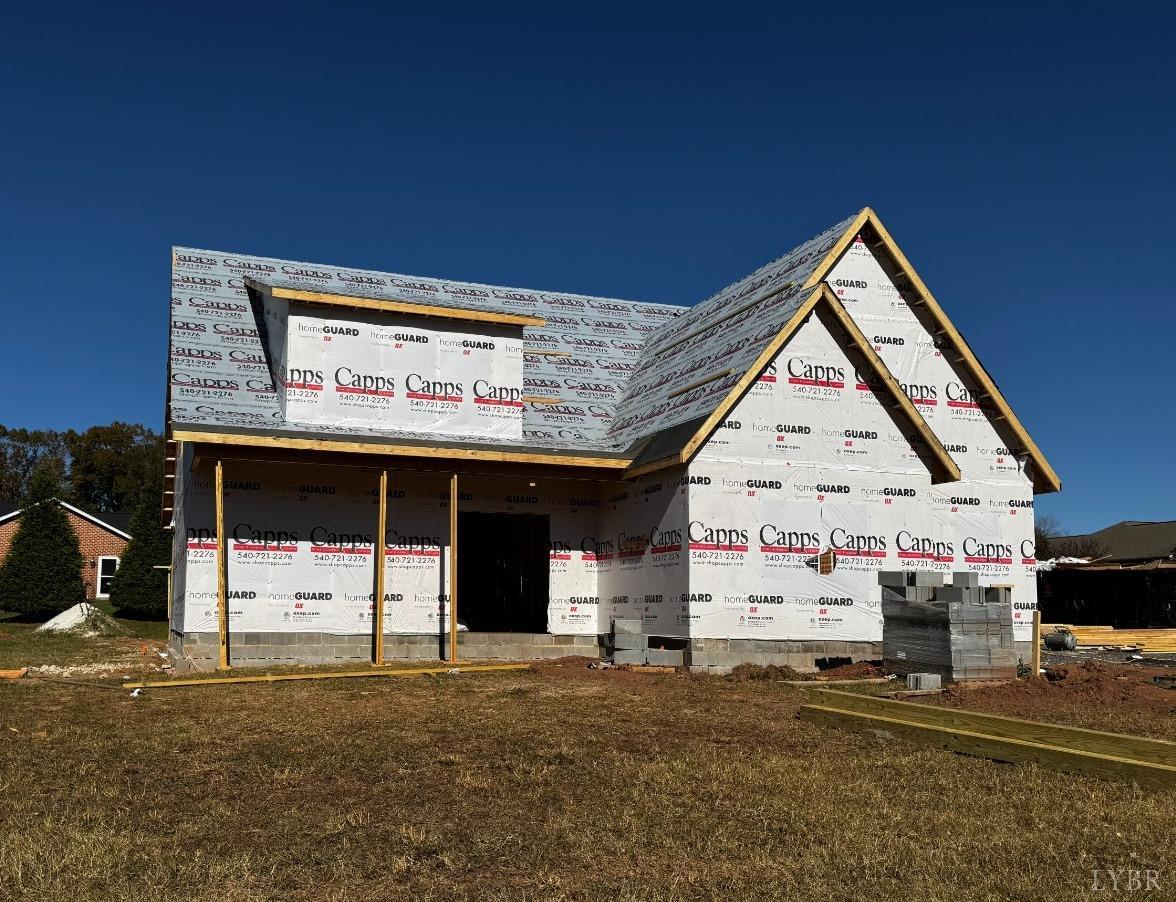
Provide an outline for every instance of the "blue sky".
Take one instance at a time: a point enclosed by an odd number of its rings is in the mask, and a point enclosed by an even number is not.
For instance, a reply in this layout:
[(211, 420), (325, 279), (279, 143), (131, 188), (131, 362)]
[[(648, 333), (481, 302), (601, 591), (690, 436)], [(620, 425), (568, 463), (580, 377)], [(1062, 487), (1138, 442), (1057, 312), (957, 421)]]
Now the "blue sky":
[(846, 5), (805, 10), (728, 4), (689, 14), (674, 6), (596, 4), (574, 10), (551, 4), (416, 8), (206, 3), (10, 9), (0, 36), (0, 296), (6, 327), (0, 424), (35, 427), (80, 427), (118, 419), (162, 425), (170, 245), (180, 244), (478, 281), (682, 303), (697, 301), (865, 204), (874, 207), (998, 382), (1064, 480), (1063, 494), (1040, 497), (1038, 507), (1075, 532), (1123, 519), (1176, 519), (1176, 408), (1171, 395), (1172, 238), (1176, 16), (1162, 6), (1043, 4), (975, 7)]

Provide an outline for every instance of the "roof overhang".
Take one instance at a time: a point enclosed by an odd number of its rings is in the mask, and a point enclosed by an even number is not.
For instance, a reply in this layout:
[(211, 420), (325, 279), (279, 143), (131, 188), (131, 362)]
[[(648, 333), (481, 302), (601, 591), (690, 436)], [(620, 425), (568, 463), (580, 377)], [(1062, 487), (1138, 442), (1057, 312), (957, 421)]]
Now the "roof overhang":
[(544, 326), (546, 319), (539, 317), (446, 306), (423, 304), (407, 301), (349, 295), (272, 286), (253, 278), (246, 278), (245, 283), (248, 288), (263, 295), (285, 300), (341, 308), (431, 317), (503, 326), (532, 327)]
[(588, 468), (619, 476), (632, 464), (632, 458), (569, 453), (479, 447), (461, 447), (441, 445), (399, 444), (391, 442), (344, 440), (313, 437), (299, 437), (187, 429), (173, 423), (171, 436), (173, 440), (214, 445), (372, 455), (396, 458), (429, 458), (454, 462), (484, 462), (530, 464), (543, 466)]

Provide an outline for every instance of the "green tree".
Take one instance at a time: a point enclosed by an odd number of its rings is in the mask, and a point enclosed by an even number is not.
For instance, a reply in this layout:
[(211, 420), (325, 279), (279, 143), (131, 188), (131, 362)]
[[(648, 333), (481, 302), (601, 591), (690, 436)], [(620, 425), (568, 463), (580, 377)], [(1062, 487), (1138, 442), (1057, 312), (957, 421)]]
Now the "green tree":
[(144, 617), (164, 618), (167, 611), (167, 571), (153, 569), (158, 565), (170, 564), (171, 548), (170, 535), (160, 526), (160, 508), (162, 489), (162, 463), (157, 462), (147, 481), (141, 486), (129, 529), (132, 537), (125, 550), (111, 586), (110, 602), (121, 611), (132, 611)]
[(69, 481), (74, 503), (86, 510), (95, 513), (130, 510), (134, 509), (141, 487), (151, 479), (155, 467), (162, 456), (163, 442), (158, 434), (139, 424), (116, 422), (110, 424), (90, 427), (81, 433), (71, 430), (65, 434), (64, 440), (70, 459)]
[(22, 514), (8, 554), (0, 570), (0, 607), (33, 618), (47, 619), (85, 600), (85, 589), (81, 574), (83, 560), (78, 540), (62, 508), (54, 501), (61, 486), (58, 468), (47, 462), (37, 466), (30, 475), (28, 493), (22, 505)]
[(65, 472), (67, 453), (64, 434), (51, 430), (33, 430), (0, 426), (0, 500), (21, 501), (29, 492), (31, 474), (38, 466), (52, 464), (60, 475)]

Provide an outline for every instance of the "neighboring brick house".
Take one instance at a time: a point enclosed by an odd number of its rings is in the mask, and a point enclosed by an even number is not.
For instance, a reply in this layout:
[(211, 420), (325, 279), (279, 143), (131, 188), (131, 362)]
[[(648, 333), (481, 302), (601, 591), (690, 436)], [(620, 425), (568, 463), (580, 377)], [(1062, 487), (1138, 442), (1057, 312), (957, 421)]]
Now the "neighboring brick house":
[[(118, 512), (93, 515), (65, 502), (55, 501), (63, 510), (79, 541), (83, 558), (82, 574), (88, 599), (106, 599), (109, 594), (109, 584), (118, 566), (130, 538), (128, 531), (130, 513)], [(4, 560), (18, 528), (21, 509), (19, 504), (0, 502), (0, 563)]]

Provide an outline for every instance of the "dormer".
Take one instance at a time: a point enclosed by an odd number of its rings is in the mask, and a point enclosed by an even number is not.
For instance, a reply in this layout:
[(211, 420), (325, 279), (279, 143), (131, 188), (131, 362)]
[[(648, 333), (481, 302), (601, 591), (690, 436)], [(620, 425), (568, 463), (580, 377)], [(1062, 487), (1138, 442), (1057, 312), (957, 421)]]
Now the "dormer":
[(523, 417), (523, 329), (544, 324), (544, 319), (467, 306), (459, 307), (404, 300), (376, 286), (359, 295), (333, 294), (301, 287), (249, 279), (247, 283), (285, 422), (292, 424), (469, 437), (489, 436), (521, 440)]

